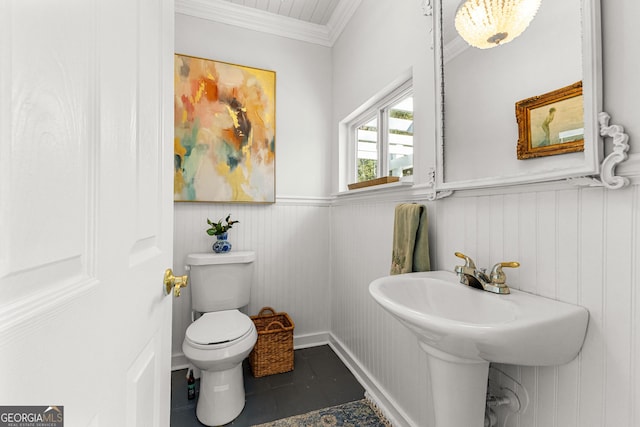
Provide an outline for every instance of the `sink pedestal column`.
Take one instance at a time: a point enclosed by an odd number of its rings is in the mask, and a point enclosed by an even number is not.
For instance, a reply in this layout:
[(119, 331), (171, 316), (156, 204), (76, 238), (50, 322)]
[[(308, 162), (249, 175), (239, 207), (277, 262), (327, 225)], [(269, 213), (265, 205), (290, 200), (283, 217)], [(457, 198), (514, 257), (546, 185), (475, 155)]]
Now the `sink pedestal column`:
[(420, 345), (426, 352), (430, 377), (436, 423), (435, 427), (484, 427), (484, 420), (489, 362), (478, 360), (463, 359), (443, 352), (432, 347), (420, 341)]

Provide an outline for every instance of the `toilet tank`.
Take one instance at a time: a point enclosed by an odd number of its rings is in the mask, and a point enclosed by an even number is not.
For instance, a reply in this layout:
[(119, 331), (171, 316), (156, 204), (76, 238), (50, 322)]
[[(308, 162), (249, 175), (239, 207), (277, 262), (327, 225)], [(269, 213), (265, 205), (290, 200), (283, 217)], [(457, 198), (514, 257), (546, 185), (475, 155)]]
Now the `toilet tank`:
[(188, 285), (191, 289), (192, 303), (192, 309), (198, 312), (208, 312), (241, 308), (250, 302), (250, 292), (253, 276), (253, 266), (255, 258), (255, 251), (238, 251), (221, 254), (213, 253), (197, 253), (187, 255), (186, 262), (189, 272), (189, 281)]

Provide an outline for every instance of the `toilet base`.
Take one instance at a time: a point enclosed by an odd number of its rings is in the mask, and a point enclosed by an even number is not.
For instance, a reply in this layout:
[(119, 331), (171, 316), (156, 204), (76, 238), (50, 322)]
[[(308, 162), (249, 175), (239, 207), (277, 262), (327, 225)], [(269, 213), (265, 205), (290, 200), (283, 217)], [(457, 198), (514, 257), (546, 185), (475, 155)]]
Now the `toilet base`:
[(233, 368), (223, 371), (211, 371), (201, 370), (200, 391), (196, 411), (197, 418), (202, 423), (208, 426), (218, 426), (226, 424), (235, 419), (243, 410), (245, 403), (245, 394), (243, 380), (242, 364), (238, 364)]

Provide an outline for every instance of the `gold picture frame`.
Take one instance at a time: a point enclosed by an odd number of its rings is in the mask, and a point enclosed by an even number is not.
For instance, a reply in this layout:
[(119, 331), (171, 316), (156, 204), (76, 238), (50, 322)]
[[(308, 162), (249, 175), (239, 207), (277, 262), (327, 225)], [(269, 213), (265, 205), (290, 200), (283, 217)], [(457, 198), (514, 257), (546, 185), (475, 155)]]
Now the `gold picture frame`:
[(517, 146), (517, 159), (525, 159), (584, 151), (584, 110), (582, 92), (582, 81), (541, 95), (518, 101), (515, 106), (519, 135)]
[(275, 203), (276, 82), (276, 73), (273, 71), (180, 54), (174, 54), (174, 202), (271, 203)]

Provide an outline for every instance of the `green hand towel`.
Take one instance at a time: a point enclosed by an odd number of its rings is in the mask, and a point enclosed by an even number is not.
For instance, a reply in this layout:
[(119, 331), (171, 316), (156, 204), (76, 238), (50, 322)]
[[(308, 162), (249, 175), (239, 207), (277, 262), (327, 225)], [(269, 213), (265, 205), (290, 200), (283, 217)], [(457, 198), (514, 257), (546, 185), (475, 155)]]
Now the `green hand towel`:
[(427, 211), (424, 205), (405, 203), (397, 206), (395, 210), (394, 233), (393, 240), (391, 274), (398, 274), (430, 270), (430, 265), (428, 239), (428, 234)]

